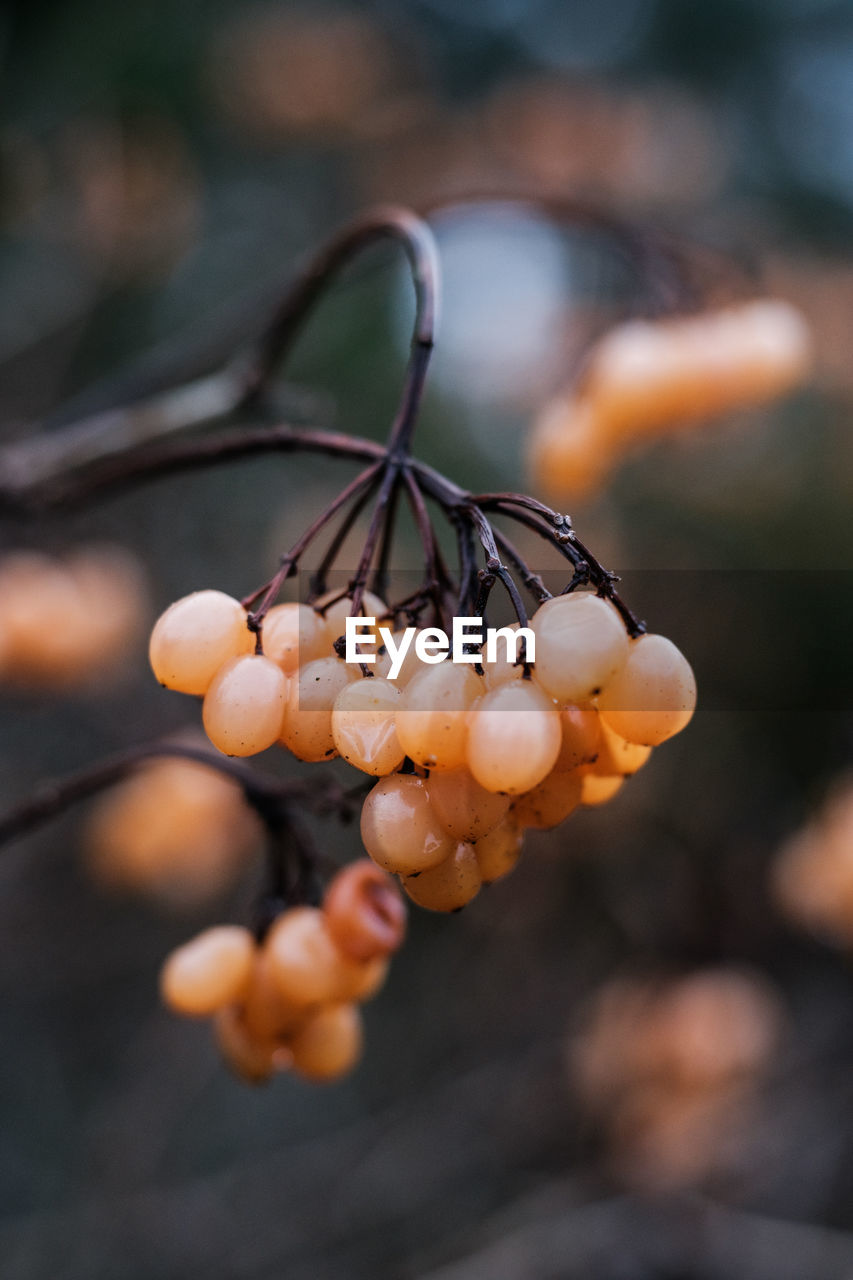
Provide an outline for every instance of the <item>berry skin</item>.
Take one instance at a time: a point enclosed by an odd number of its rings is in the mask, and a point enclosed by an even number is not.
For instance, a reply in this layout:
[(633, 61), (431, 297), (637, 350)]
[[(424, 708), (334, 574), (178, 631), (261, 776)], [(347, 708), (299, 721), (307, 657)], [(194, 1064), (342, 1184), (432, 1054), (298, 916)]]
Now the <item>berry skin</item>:
[(631, 743), (622, 738), (602, 719), (600, 747), (598, 754), (591, 767), (591, 772), (601, 776), (632, 776), (647, 762), (652, 752), (652, 748)]
[[(327, 652), (338, 639), (345, 634), (346, 618), (351, 616), (352, 598), (347, 595), (336, 599), (338, 592), (332, 591), (327, 593), (314, 603), (314, 609), (324, 622), (327, 639)], [(364, 634), (372, 633), (378, 641), (378, 627), (381, 621), (388, 617), (388, 607), (374, 592), (364, 591), (359, 612), (360, 617), (374, 617), (376, 622), (370, 632), (366, 630)]]
[(508, 874), (515, 866), (520, 858), (523, 842), (523, 832), (511, 817), (506, 821), (475, 843), (474, 848), (483, 884), (490, 884)]
[(248, 654), (228, 660), (218, 671), (209, 685), (203, 704), (203, 724), (210, 741), (225, 754), (244, 757), (258, 753), (273, 745), (280, 736), (288, 687), (288, 679), (276, 664), (262, 655)]
[(560, 752), (555, 768), (565, 771), (575, 768), (580, 765), (594, 762), (600, 750), (602, 737), (601, 722), (598, 712), (594, 707), (569, 704), (561, 708), (560, 717), (562, 736)]
[(536, 636), (534, 678), (544, 691), (559, 702), (576, 704), (594, 697), (607, 687), (627, 659), (629, 643), (621, 618), (610, 603), (588, 592), (555, 597), (540, 606), (530, 623)]
[(651, 747), (658, 745), (684, 728), (692, 717), (696, 702), (696, 682), (690, 665), (674, 644), (664, 636), (648, 634), (633, 640), (624, 666), (599, 698), (599, 708), (603, 723), (628, 742)]
[(293, 1037), (290, 1043), (293, 1069), (305, 1078), (317, 1082), (332, 1081), (349, 1072), (357, 1063), (362, 1053), (363, 1039), (361, 1016), (359, 1011), (351, 1002), (327, 1006), (315, 1013)]
[[(401, 690), (407, 685), (415, 674), (426, 669), (416, 653), (417, 632), (412, 638), (393, 683)], [(392, 661), (390, 653), (386, 648), (384, 644), (380, 644), (377, 650), (377, 661), (372, 669), (376, 677), (387, 678), (391, 669)], [(394, 631), (391, 636), (398, 650), (402, 640), (404, 631)]]
[(453, 912), (465, 906), (480, 890), (482, 878), (474, 846), (465, 842), (459, 842), (451, 855), (438, 865), (420, 874), (403, 878), (403, 887), (410, 898), (420, 906), (438, 912)]
[(455, 842), (442, 826), (430, 804), (428, 791), (424, 780), (413, 775), (396, 774), (380, 780), (365, 799), (361, 820), (361, 835), (365, 848), (372, 859), (385, 870), (402, 875), (423, 872), (443, 861), (452, 852)]
[(208, 929), (170, 954), (161, 971), (160, 985), (163, 1000), (174, 1012), (193, 1017), (209, 1016), (222, 1007), (241, 998), (249, 984), (255, 952), (255, 944), (251, 934), (241, 926), (218, 926)]
[(247, 628), (245, 612), (237, 600), (217, 590), (203, 590), (184, 597), (170, 606), (157, 621), (152, 632), (149, 648), (150, 663), (157, 679), (164, 686), (187, 694), (204, 695), (220, 667), (231, 658), (248, 653), (254, 648), (254, 638)]
[(406, 909), (395, 882), (370, 859), (360, 859), (339, 871), (327, 889), (323, 903), (327, 929), (339, 949), (350, 959), (364, 962), (389, 955), (402, 945), (406, 928)]
[(296, 603), (285, 603), (272, 607), (264, 619), (262, 631), (263, 649), (266, 656), (276, 662), (287, 675), (292, 674), (300, 667), (316, 659), (329, 656), (330, 646), (324, 621), (310, 606)]
[(582, 777), (576, 770), (564, 771), (555, 768), (541, 783), (515, 800), (511, 812), (512, 819), (522, 827), (531, 827), (537, 829), (551, 829), (561, 824), (581, 804), (582, 788)]
[(587, 807), (594, 807), (606, 803), (614, 797), (624, 784), (625, 780), (624, 776), (602, 776), (593, 772), (594, 766), (582, 766), (580, 771), (581, 775), (581, 793), (580, 804)]
[(267, 1082), (276, 1071), (287, 1069), (291, 1065), (292, 1057), (289, 1048), (272, 1040), (259, 1038), (249, 1030), (242, 1010), (239, 1005), (229, 1005), (216, 1012), (213, 1022), (214, 1037), (227, 1067), (236, 1076), (248, 1084), (259, 1084)]
[(394, 772), (402, 764), (405, 754), (397, 736), (396, 725), (396, 713), (402, 697), (393, 682), (380, 678), (372, 677), (351, 682), (337, 696), (332, 713), (332, 733), (336, 749), (342, 758), (363, 772), (376, 776), (382, 776)]
[(469, 666), (461, 666), (445, 660), (414, 675), (405, 689), (397, 716), (397, 734), (404, 751), (414, 762), (432, 770), (450, 770), (464, 765), (468, 720), (467, 712), (484, 689), (482, 678), (477, 676)]
[(328, 929), (326, 917), (320, 909), (311, 907), (298, 907), (284, 913), (272, 926), (264, 944), (264, 951), (269, 963), (269, 972), (283, 1000), (296, 1008), (348, 999), (365, 999), (376, 990), (384, 978), (385, 968), (381, 959), (362, 963), (349, 958), (338, 947)]
[(305, 1005), (286, 1000), (281, 993), (267, 948), (261, 948), (256, 951), (255, 960), (248, 989), (242, 1004), (242, 1018), (248, 1033), (257, 1040), (281, 1045), (301, 1025), (307, 1015)]
[(328, 657), (310, 662), (301, 668), (296, 677), (290, 680), (280, 740), (297, 758), (305, 761), (318, 762), (334, 758), (337, 754), (332, 728), (332, 710), (338, 694), (356, 677), (358, 670), (335, 657)]
[(487, 791), (518, 795), (537, 785), (553, 768), (560, 750), (561, 734), (559, 711), (551, 699), (529, 679), (505, 683), (484, 696), (471, 714), (467, 748), (468, 766), (476, 781)]
[(457, 840), (476, 841), (496, 828), (504, 819), (509, 809), (509, 797), (488, 791), (475, 780), (467, 768), (433, 773), (426, 784), (430, 803), (445, 830)]

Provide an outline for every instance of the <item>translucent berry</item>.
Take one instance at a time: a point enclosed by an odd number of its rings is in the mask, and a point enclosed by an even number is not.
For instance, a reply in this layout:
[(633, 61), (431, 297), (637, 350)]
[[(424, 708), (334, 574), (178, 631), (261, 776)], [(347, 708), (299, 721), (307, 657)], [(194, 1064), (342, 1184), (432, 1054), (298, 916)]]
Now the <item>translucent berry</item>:
[(288, 1000), (284, 997), (278, 983), (272, 960), (266, 946), (257, 950), (247, 991), (241, 1005), (243, 1022), (249, 1034), (258, 1041), (281, 1045), (303, 1023), (307, 1015), (305, 1003)]
[(87, 864), (97, 879), (109, 885), (144, 893), (175, 907), (202, 905), (217, 898), (235, 879), (261, 840), (260, 826), (254, 811), (247, 805), (241, 788), (215, 768), (194, 761), (167, 757), (142, 764), (131, 776), (97, 798), (86, 824), (84, 838)]
[[(338, 598), (339, 592), (330, 591), (314, 602), (314, 609), (324, 620), (329, 647), (345, 633), (346, 620), (352, 613), (352, 598), (348, 595)], [(378, 625), (388, 618), (388, 606), (372, 591), (364, 591), (358, 616), (365, 617), (371, 616), (377, 619), (371, 632), (378, 638)]]
[(459, 842), (450, 856), (436, 866), (417, 875), (404, 877), (403, 885), (408, 896), (420, 906), (438, 912), (452, 912), (465, 906), (480, 890), (482, 878), (474, 846), (465, 842)]
[(553, 768), (560, 750), (561, 736), (559, 711), (551, 699), (530, 680), (508, 682), (485, 695), (471, 714), (467, 750), (468, 767), (478, 783), (488, 791), (518, 795), (537, 785)]
[(334, 1080), (352, 1070), (361, 1056), (363, 1043), (362, 1021), (359, 1010), (349, 1002), (329, 1006), (316, 1012), (293, 1037), (290, 1044), (294, 1071), (313, 1081), (321, 1082)]
[(508, 874), (515, 866), (520, 858), (523, 842), (523, 830), (510, 818), (474, 844), (474, 848), (483, 884), (490, 884)]
[(393, 683), (381, 678), (371, 677), (351, 682), (337, 695), (332, 714), (332, 733), (336, 748), (341, 757), (356, 768), (374, 776), (383, 776), (396, 770), (402, 764), (405, 754), (397, 736), (396, 713), (400, 704), (400, 693)]
[(323, 907), (328, 931), (341, 951), (350, 958), (362, 962), (388, 955), (399, 948), (405, 935), (406, 923), (406, 910), (396, 883), (370, 859), (360, 859), (339, 871), (329, 885), (324, 898)]
[(298, 758), (307, 761), (318, 762), (334, 758), (337, 754), (332, 728), (332, 710), (337, 696), (358, 673), (358, 667), (351, 667), (335, 656), (312, 661), (300, 669), (296, 677), (290, 681), (280, 741)]
[(591, 772), (604, 776), (630, 776), (637, 772), (648, 760), (653, 748), (628, 742), (622, 738), (602, 719), (601, 724), (601, 736), (599, 752), (591, 767)]
[(684, 728), (692, 717), (696, 702), (696, 682), (690, 665), (674, 644), (662, 635), (643, 635), (631, 642), (629, 653), (622, 669), (600, 696), (599, 707), (603, 722), (626, 741), (647, 746), (658, 745)]
[(626, 660), (629, 642), (622, 620), (610, 603), (588, 592), (552, 598), (544, 603), (533, 617), (531, 624), (536, 637), (534, 679), (557, 702), (578, 704), (595, 696), (606, 687)]
[(187, 694), (203, 695), (220, 667), (229, 659), (250, 652), (254, 647), (254, 636), (248, 631), (245, 612), (237, 600), (217, 590), (202, 590), (185, 597), (172, 604), (158, 620), (152, 632), (149, 649), (151, 666), (158, 681), (167, 687)]
[(581, 771), (581, 796), (580, 803), (585, 806), (592, 807), (606, 803), (614, 797), (624, 784), (625, 778), (621, 776), (601, 776), (592, 771), (595, 766), (582, 766)]
[(543, 781), (514, 801), (511, 812), (512, 819), (521, 826), (539, 829), (551, 829), (561, 824), (581, 804), (582, 786), (582, 776), (575, 770), (566, 771), (555, 768)]
[(351, 991), (360, 989), (366, 977), (368, 991), (379, 970), (372, 963), (370, 968), (347, 957), (336, 944), (327, 926), (326, 917), (320, 909), (306, 906), (287, 910), (271, 927), (264, 944), (264, 952), (269, 961), (270, 973), (283, 999), (296, 1007), (352, 998)]
[[(424, 670), (425, 666), (417, 656), (416, 647), (417, 632), (411, 638), (393, 682), (398, 689), (403, 689), (418, 672)], [(389, 678), (392, 667), (392, 660), (390, 648), (381, 643), (377, 651), (377, 660), (373, 670), (376, 677)], [(400, 646), (403, 642), (403, 631), (399, 630), (392, 633), (392, 637), (395, 647), (395, 652), (399, 652)]]
[(562, 734), (560, 753), (555, 767), (564, 771), (594, 761), (599, 752), (601, 743), (601, 724), (598, 712), (594, 707), (570, 704), (560, 709), (560, 719)]
[(361, 835), (365, 848), (372, 859), (385, 870), (403, 875), (425, 871), (445, 859), (453, 851), (454, 841), (441, 824), (430, 803), (427, 786), (418, 776), (394, 774), (380, 780), (365, 799), (361, 820)]
[(311, 661), (330, 655), (331, 649), (324, 620), (308, 605), (289, 602), (273, 607), (263, 621), (262, 636), (264, 654), (278, 664), (286, 674), (290, 674)]
[(488, 791), (477, 782), (466, 767), (453, 770), (433, 773), (426, 784), (431, 805), (445, 830), (457, 840), (468, 841), (478, 840), (499, 825), (505, 818), (509, 808), (510, 801), (508, 796)]
[(268, 1081), (275, 1072), (289, 1067), (292, 1060), (290, 1050), (271, 1040), (260, 1039), (252, 1034), (246, 1024), (242, 1009), (237, 1005), (228, 1005), (215, 1013), (213, 1025), (215, 1039), (226, 1065), (235, 1076), (247, 1083), (258, 1084)]
[(417, 673), (409, 682), (403, 694), (401, 707), (397, 716), (397, 733), (405, 752), (413, 761), (430, 769), (453, 769), (464, 765), (467, 730), (467, 711), (484, 689), (482, 678), (477, 676), (471, 667), (445, 661)]
[(261, 655), (248, 654), (228, 660), (218, 671), (209, 685), (203, 704), (203, 724), (210, 741), (225, 754), (244, 757), (258, 753), (273, 745), (278, 739), (281, 732), (289, 681), (275, 662)]
[(254, 939), (247, 929), (237, 926), (219, 926), (208, 929), (170, 954), (161, 971), (160, 985), (163, 1001), (175, 1012), (189, 1016), (208, 1016), (225, 1005), (239, 999), (248, 987), (255, 951)]

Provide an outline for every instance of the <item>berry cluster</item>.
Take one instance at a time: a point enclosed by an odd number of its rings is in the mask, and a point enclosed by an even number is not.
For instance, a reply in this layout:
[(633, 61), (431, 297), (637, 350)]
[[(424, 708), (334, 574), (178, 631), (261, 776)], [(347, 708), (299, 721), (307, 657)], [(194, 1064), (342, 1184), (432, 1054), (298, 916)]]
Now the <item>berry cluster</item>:
[(161, 992), (166, 1005), (180, 1015), (199, 1018), (213, 1017), (216, 1038), (226, 1063), (238, 1076), (250, 1082), (263, 1082), (276, 1073), (290, 1069), (313, 1081), (331, 1081), (349, 1072), (359, 1059), (363, 1040), (359, 1005), (373, 996), (385, 980), (390, 955), (400, 947), (405, 933), (406, 910), (393, 880), (364, 858), (342, 869), (330, 882), (321, 907), (299, 906), (281, 912), (260, 941), (242, 926), (213, 926), (169, 955), (161, 973)]
[(82, 548), (61, 559), (33, 550), (10, 551), (0, 561), (0, 682), (25, 687), (73, 688), (117, 669), (127, 657), (128, 649), (141, 633), (147, 611), (147, 593), (139, 565), (129, 553), (112, 545)]
[[(394, 682), (386, 677), (387, 656), (380, 655), (376, 674), (364, 677), (359, 666), (343, 662), (332, 650), (352, 602), (346, 597), (314, 607), (288, 603), (271, 610), (263, 627), (263, 655), (249, 652), (254, 643), (241, 605), (221, 593), (205, 590), (177, 602), (158, 620), (151, 639), (151, 663), (162, 684), (204, 695), (203, 720), (212, 743), (229, 754), (246, 756), (280, 741), (302, 760), (323, 761), (339, 755), (360, 770), (381, 779), (365, 800), (361, 826), (365, 849), (381, 867), (401, 876), (408, 896), (424, 907), (448, 912), (467, 904), (482, 886), (509, 872), (519, 857), (523, 829), (555, 827), (579, 805), (603, 804), (648, 759), (652, 748), (684, 728), (693, 713), (696, 691), (692, 670), (677, 648), (663, 636), (643, 634), (631, 639), (614, 605), (588, 590), (546, 599), (531, 620), (537, 661), (488, 660), (481, 652), (472, 665), (443, 661), (432, 666), (408, 659)], [(362, 603), (376, 618), (389, 612), (377, 597)]]
[(739, 409), (760, 405), (791, 390), (807, 376), (811, 363), (811, 338), (801, 314), (788, 303), (767, 298), (693, 316), (625, 322), (612, 330), (595, 346), (580, 382), (550, 402), (537, 420), (530, 446), (532, 472), (538, 488), (557, 497), (595, 491), (627, 447), (676, 431), (689, 424)]

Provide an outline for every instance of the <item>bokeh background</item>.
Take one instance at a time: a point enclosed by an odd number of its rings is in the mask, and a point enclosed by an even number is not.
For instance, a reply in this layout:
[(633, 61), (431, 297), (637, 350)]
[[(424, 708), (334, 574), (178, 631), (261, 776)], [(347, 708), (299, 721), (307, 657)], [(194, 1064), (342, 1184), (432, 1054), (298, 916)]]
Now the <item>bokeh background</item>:
[[(520, 868), (456, 917), (417, 915), (384, 994), (367, 1011), (367, 1055), (351, 1079), (323, 1090), (287, 1078), (251, 1091), (225, 1075), (203, 1027), (177, 1022), (157, 1005), (156, 974), (166, 950), (213, 920), (246, 917), (260, 870), (206, 908), (182, 913), (100, 888), (86, 871), (77, 812), (0, 852), (0, 1272), (15, 1280), (169, 1280), (196, 1275), (253, 1280), (361, 1277), (832, 1280), (853, 1274), (853, 974), (839, 938), (809, 936), (771, 892), (776, 852), (843, 779), (851, 753), (850, 323), (853, 318), (853, 4), (841, 0), (378, 0), (364, 4), (32, 1), (6, 5), (0, 23), (0, 417), (9, 443), (154, 384), (213, 367), (258, 330), (297, 261), (359, 208), (383, 199), (429, 207), (489, 192), (538, 192), (583, 199), (699, 245), (710, 260), (801, 306), (815, 330), (816, 379), (783, 405), (659, 444), (625, 460), (601, 494), (571, 508), (578, 529), (604, 561), (623, 571), (626, 597), (695, 662), (702, 700), (695, 721), (605, 808), (576, 815), (559, 832), (531, 836)], [(530, 421), (571, 369), (582, 334), (644, 295), (595, 235), (538, 218), (470, 206), (434, 214), (445, 271), (445, 309), (418, 452), (471, 488), (517, 487)], [(206, 585), (241, 595), (262, 580), (348, 468), (291, 457), (170, 479), (28, 527), (4, 520), (3, 543), (58, 549), (109, 538), (138, 553), (150, 580), (150, 618), (177, 596)], [(282, 416), (383, 438), (395, 401), (412, 321), (409, 285), (393, 255), (378, 251), (354, 268), (318, 310), (275, 392)], [(152, 685), (142, 636), (121, 682), (76, 693), (5, 692), (0, 710), (0, 792), (5, 809), (39, 783), (117, 748), (196, 722), (197, 706)], [(648, 1012), (661, 985), (710, 970), (710, 1000), (688, 986), (680, 1011)], [(745, 1043), (736, 1080), (678, 1068)], [(354, 856), (358, 832), (317, 828), (334, 857)], [(644, 984), (646, 1005), (619, 1004), (626, 974)]]

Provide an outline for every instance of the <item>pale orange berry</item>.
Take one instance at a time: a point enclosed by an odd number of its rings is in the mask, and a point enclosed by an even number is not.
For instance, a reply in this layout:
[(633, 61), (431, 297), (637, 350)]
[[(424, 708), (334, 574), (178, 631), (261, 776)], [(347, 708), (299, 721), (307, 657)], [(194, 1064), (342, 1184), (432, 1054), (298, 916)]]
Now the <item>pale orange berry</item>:
[(597, 709), (589, 706), (579, 706), (570, 704), (559, 709), (562, 734), (560, 753), (555, 767), (565, 771), (595, 760), (601, 745), (601, 723)]
[(576, 704), (588, 700), (607, 687), (627, 659), (629, 641), (622, 620), (611, 603), (588, 592), (555, 597), (540, 606), (530, 623), (536, 637), (534, 679), (548, 694), (559, 702)]
[(247, 1026), (240, 1005), (228, 1005), (215, 1013), (213, 1024), (215, 1039), (227, 1067), (240, 1079), (247, 1083), (258, 1084), (266, 1082), (276, 1071), (285, 1070), (290, 1066), (292, 1059), (289, 1049), (271, 1040), (259, 1038), (251, 1033)]
[(520, 857), (523, 844), (523, 831), (510, 816), (508, 820), (480, 839), (473, 845), (483, 884), (490, 884), (508, 874), (516, 865)]
[(467, 749), (468, 766), (476, 781), (487, 790), (516, 796), (538, 784), (553, 768), (560, 750), (561, 733), (559, 712), (552, 700), (529, 679), (507, 683), (491, 691), (482, 698), (471, 713)]
[(202, 718), (205, 730), (212, 744), (226, 754), (243, 757), (255, 754), (273, 745), (280, 736), (288, 688), (288, 679), (276, 664), (262, 655), (249, 654), (227, 660), (217, 672), (210, 684), (204, 698)]
[(167, 687), (187, 694), (203, 695), (219, 669), (231, 658), (251, 652), (255, 641), (246, 624), (247, 615), (237, 600), (218, 590), (202, 590), (182, 598), (170, 606), (157, 621), (152, 632), (149, 649), (151, 666), (158, 681)]
[(161, 970), (160, 987), (163, 1000), (175, 1012), (189, 1016), (208, 1016), (223, 1006), (239, 999), (248, 987), (255, 951), (254, 939), (248, 930), (238, 925), (211, 927), (171, 953)]
[(263, 945), (256, 953), (248, 987), (241, 1005), (243, 1022), (249, 1034), (257, 1040), (280, 1045), (306, 1020), (308, 1005), (286, 999), (280, 989), (269, 952)]
[(539, 829), (550, 829), (561, 824), (581, 804), (582, 788), (582, 776), (575, 770), (566, 771), (555, 768), (541, 783), (516, 799), (513, 803), (511, 814), (513, 820), (521, 826)]
[(599, 698), (599, 709), (603, 722), (626, 741), (647, 746), (655, 746), (682, 730), (692, 718), (696, 703), (696, 682), (690, 665), (674, 644), (664, 636), (647, 634), (632, 641), (624, 666)]
[(400, 693), (392, 682), (375, 676), (351, 682), (337, 695), (332, 714), (332, 732), (336, 749), (343, 759), (362, 771), (375, 776), (383, 776), (397, 770), (403, 762), (405, 754), (397, 736), (396, 713), (400, 703)]
[(261, 840), (261, 827), (253, 811), (246, 803), (241, 788), (217, 769), (198, 762), (176, 758), (163, 758), (144, 763), (128, 778), (100, 796), (94, 804), (84, 830), (84, 844), (88, 866), (101, 882), (146, 893), (175, 906), (200, 905), (216, 899), (246, 865)]
[(592, 807), (606, 803), (614, 797), (624, 784), (625, 780), (624, 776), (602, 776), (593, 772), (593, 766), (582, 766), (579, 771), (581, 775), (581, 795), (580, 802), (583, 806)]
[[(522, 664), (516, 665), (516, 653), (514, 648), (508, 650), (502, 637), (497, 639), (496, 646), (496, 660), (492, 662), (487, 661), (485, 647), (481, 653), (480, 658), (484, 673), (484, 680), (487, 691), (511, 680), (522, 678), (523, 668)], [(516, 622), (509, 624), (500, 630), (508, 630), (514, 633), (518, 631), (520, 624)]]
[(438, 912), (453, 912), (466, 905), (480, 890), (482, 878), (474, 846), (465, 842), (459, 842), (453, 852), (440, 864), (415, 876), (403, 877), (403, 887), (410, 898), (420, 906)]
[(614, 464), (616, 455), (611, 444), (602, 433), (596, 406), (589, 398), (565, 393), (550, 401), (536, 420), (530, 437), (529, 466), (537, 488), (548, 497), (583, 496), (597, 490)]
[(337, 696), (359, 673), (357, 667), (351, 667), (335, 656), (313, 661), (300, 668), (296, 676), (290, 680), (280, 740), (298, 759), (317, 762), (334, 758), (337, 754), (332, 728), (332, 711)]
[(400, 874), (409, 874), (426, 870), (440, 862), (452, 852), (454, 841), (441, 824), (430, 804), (425, 781), (417, 776), (394, 774), (380, 780), (365, 799), (361, 820), (361, 835), (365, 848), (372, 859), (385, 870)]
[[(351, 616), (352, 599), (348, 594), (336, 600), (337, 591), (330, 591), (314, 602), (313, 608), (324, 621), (329, 646), (345, 634), (346, 618)], [(360, 617), (372, 616), (377, 620), (370, 631), (378, 639), (378, 626), (389, 614), (387, 605), (372, 591), (364, 591), (359, 612)]]
[(397, 718), (397, 734), (404, 751), (413, 761), (430, 769), (440, 770), (457, 768), (464, 764), (467, 732), (467, 712), (484, 689), (483, 677), (478, 677), (471, 667), (445, 661), (415, 674), (405, 688)]
[(291, 674), (309, 662), (329, 655), (331, 651), (324, 620), (308, 605), (289, 602), (271, 608), (263, 621), (262, 636), (264, 654), (275, 662), (287, 674)]
[(91, 643), (94, 623), (90, 623), (88, 603), (75, 578), (64, 565), (39, 552), (21, 551), (6, 555), (0, 563), (0, 616), (4, 638), (4, 676), (10, 682), (36, 687), (44, 685), (60, 688), (76, 682), (101, 661)]
[(337, 945), (328, 929), (324, 913), (318, 908), (303, 906), (288, 910), (274, 922), (265, 940), (264, 952), (269, 962), (269, 971), (283, 999), (296, 1007), (351, 998), (350, 992), (366, 982), (369, 990), (378, 970), (374, 962), (368, 962), (370, 968), (347, 957)]
[(628, 742), (622, 738), (602, 719), (600, 745), (597, 757), (590, 767), (591, 772), (604, 776), (630, 776), (637, 772), (648, 760), (653, 748)]
[(500, 824), (508, 812), (510, 801), (508, 796), (488, 791), (477, 782), (467, 768), (433, 773), (426, 784), (430, 803), (445, 830), (457, 840), (468, 841), (478, 840)]
[(367, 961), (349, 963), (343, 973), (338, 999), (360, 1003), (364, 1003), (372, 999), (384, 985), (390, 966), (388, 956), (376, 956)]
[(362, 1054), (363, 1038), (361, 1016), (358, 1009), (348, 1002), (329, 1006), (315, 1013), (294, 1036), (290, 1045), (294, 1070), (312, 1081), (323, 1082), (336, 1079), (353, 1069)]
[(767, 402), (801, 382), (811, 367), (811, 339), (802, 316), (788, 303), (762, 298), (698, 315), (661, 320), (632, 320), (616, 327), (599, 343), (583, 386), (583, 394), (591, 400), (602, 424), (602, 432), (613, 439), (660, 432), (736, 409)]
[(387, 955), (399, 948), (405, 935), (406, 923), (406, 910), (396, 883), (371, 860), (362, 858), (339, 871), (330, 883), (324, 897), (323, 908), (328, 930), (338, 947), (350, 958), (362, 962)]
[[(417, 672), (424, 670), (425, 666), (417, 656), (416, 649), (417, 632), (412, 637), (393, 682), (399, 689), (403, 689)], [(392, 662), (390, 650), (381, 642), (377, 652), (377, 661), (372, 670), (377, 677), (389, 678)], [(395, 652), (399, 649), (404, 634), (402, 630), (392, 632), (392, 639), (396, 647)]]

